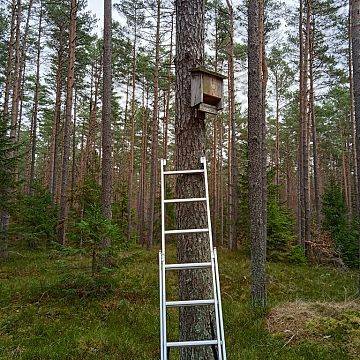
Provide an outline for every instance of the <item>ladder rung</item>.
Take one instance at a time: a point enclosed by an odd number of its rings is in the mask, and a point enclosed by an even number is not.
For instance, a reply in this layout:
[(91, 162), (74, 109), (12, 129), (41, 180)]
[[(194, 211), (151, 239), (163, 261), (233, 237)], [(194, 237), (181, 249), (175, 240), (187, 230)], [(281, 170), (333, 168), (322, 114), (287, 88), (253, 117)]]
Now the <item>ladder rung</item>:
[(215, 300), (213, 299), (207, 299), (205, 300), (195, 300), (177, 301), (167, 301), (166, 304), (167, 307), (179, 307), (192, 306), (207, 305), (211, 305), (215, 304)]
[(169, 175), (186, 174), (191, 174), (204, 173), (204, 169), (199, 169), (197, 170), (182, 170), (168, 171), (164, 171), (163, 174), (165, 175)]
[(204, 346), (217, 345), (219, 341), (215, 340), (201, 340), (199, 341), (190, 341), (172, 342), (168, 342), (167, 345), (169, 347), (185, 347), (200, 346)]
[(204, 233), (209, 231), (209, 229), (207, 228), (203, 229), (191, 229), (173, 230), (168, 230), (163, 233), (167, 234), (178, 234), (195, 233)]
[(179, 203), (194, 202), (198, 202), (205, 201), (208, 199), (204, 198), (186, 198), (182, 199), (168, 199), (164, 200), (164, 203)]
[(210, 262), (205, 262), (203, 263), (190, 263), (172, 264), (166, 264), (165, 266), (165, 270), (178, 270), (195, 269), (199, 269), (208, 268), (212, 266), (212, 263)]

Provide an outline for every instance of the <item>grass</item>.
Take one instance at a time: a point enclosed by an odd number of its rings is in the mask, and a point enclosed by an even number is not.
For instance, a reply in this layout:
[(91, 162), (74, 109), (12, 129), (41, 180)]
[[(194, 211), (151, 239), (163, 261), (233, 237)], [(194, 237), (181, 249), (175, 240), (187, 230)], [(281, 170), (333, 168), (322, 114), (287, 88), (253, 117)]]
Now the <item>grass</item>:
[[(54, 250), (12, 252), (10, 258), (2, 262), (0, 268), (0, 359), (117, 359), (136, 360), (159, 359), (158, 255), (156, 249), (149, 252), (138, 247), (118, 254), (118, 267), (96, 278), (91, 278), (91, 266), (89, 257), (77, 251), (61, 252)], [(349, 303), (358, 304), (355, 299), (357, 279), (355, 272), (339, 270), (325, 267), (268, 263), (269, 308), (266, 314), (255, 314), (249, 306), (249, 260), (239, 253), (221, 250), (219, 256), (228, 360), (283, 359), (327, 359), (331, 360), (354, 359), (359, 358), (360, 328), (360, 308), (350, 309), (335, 304)], [(305, 304), (318, 304), (317, 316), (310, 316), (299, 325), (297, 340), (290, 340), (286, 330), (287, 316), (293, 316), (294, 302)], [(169, 281), (169, 292), (176, 295), (176, 280), (173, 276)], [(171, 322), (176, 323), (178, 314), (173, 310), (170, 315)], [(169, 335), (176, 338), (176, 325), (169, 328)], [(326, 303), (336, 307), (337, 311), (325, 311)], [(282, 327), (273, 326), (281, 320)], [(175, 257), (173, 248), (169, 257)], [(276, 319), (269, 327), (269, 320)]]

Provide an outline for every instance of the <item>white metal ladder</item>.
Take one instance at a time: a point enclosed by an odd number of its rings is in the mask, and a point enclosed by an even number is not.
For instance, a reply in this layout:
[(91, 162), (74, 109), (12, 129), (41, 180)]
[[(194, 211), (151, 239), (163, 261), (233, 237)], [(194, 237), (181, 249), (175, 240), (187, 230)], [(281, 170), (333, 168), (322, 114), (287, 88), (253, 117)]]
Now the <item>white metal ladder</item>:
[[(220, 287), (217, 256), (216, 248), (213, 248), (208, 185), (206, 160), (203, 156), (200, 161), (203, 165), (202, 169), (189, 170), (165, 171), (166, 160), (161, 159), (161, 204), (162, 226), (162, 249), (159, 253), (159, 272), (160, 294), (160, 327), (161, 349), (161, 360), (168, 360), (168, 350), (172, 348), (202, 346), (216, 346), (217, 350), (218, 360), (226, 360), (226, 353), (222, 311)], [(215, 339), (207, 340), (168, 342), (167, 337), (167, 308), (173, 307), (196, 306), (201, 306), (208, 305), (214, 306), (216, 327)], [(170, 270), (182, 270), (189, 269), (193, 270), (211, 268), (212, 276), (213, 298), (204, 300), (170, 301), (166, 301), (166, 272)], [(171, 234), (184, 234), (186, 233), (208, 233), (210, 248), (210, 262), (170, 264), (166, 264), (165, 257), (165, 236)], [(170, 203), (199, 202), (200, 201), (206, 202), (207, 220), (208, 224), (207, 228), (203, 229), (165, 230), (165, 204)], [(205, 183), (205, 198), (200, 198), (170, 199), (165, 199), (165, 176), (179, 174), (203, 174)]]

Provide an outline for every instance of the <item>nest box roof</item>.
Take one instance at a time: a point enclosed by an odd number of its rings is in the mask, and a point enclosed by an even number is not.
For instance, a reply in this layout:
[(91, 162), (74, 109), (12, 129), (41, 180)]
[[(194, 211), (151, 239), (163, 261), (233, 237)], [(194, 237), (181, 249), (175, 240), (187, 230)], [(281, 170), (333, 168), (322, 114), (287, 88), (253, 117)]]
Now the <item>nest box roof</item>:
[(192, 73), (202, 73), (210, 75), (216, 77), (220, 79), (226, 79), (227, 77), (220, 73), (213, 71), (209, 70), (202, 66), (200, 66), (191, 70)]

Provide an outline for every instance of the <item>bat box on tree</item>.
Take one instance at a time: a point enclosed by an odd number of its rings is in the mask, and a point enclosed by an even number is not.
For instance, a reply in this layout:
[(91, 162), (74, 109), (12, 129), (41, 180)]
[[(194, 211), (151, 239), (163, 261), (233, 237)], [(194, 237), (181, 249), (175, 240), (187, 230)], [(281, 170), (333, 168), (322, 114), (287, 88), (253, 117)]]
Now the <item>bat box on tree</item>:
[(208, 70), (203, 67), (196, 67), (191, 72), (191, 106), (199, 110), (199, 111), (216, 115), (218, 111), (223, 108), (223, 81), (226, 77), (224, 75)]

